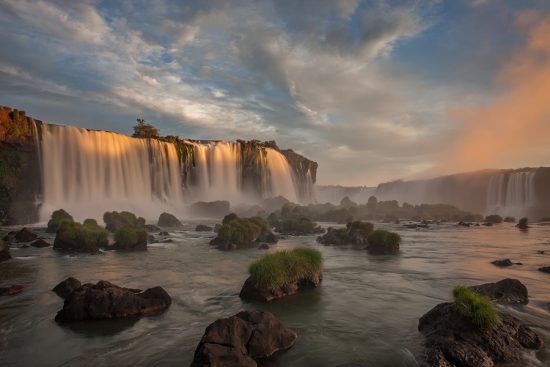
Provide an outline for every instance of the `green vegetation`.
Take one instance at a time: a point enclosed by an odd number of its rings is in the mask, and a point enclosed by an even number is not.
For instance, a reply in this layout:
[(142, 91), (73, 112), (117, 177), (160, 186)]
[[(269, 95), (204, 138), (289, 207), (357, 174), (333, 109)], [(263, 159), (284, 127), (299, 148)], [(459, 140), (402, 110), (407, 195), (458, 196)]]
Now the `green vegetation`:
[(81, 224), (77, 222), (66, 221), (62, 221), (56, 235), (54, 244), (54, 248), (65, 250), (97, 251), (98, 248), (108, 245), (108, 233), (105, 229), (100, 227), (96, 224), (89, 222), (86, 224)]
[(454, 307), (459, 314), (469, 319), (476, 326), (482, 330), (487, 330), (493, 328), (502, 322), (496, 310), (495, 305), (489, 298), (479, 294), (467, 287), (463, 286), (458, 286), (453, 289)]
[(160, 214), (157, 225), (161, 227), (182, 227), (182, 224), (174, 215), (164, 212)]
[(528, 224), (528, 218), (526, 217), (524, 217), (520, 219), (517, 225), (518, 228), (521, 229), (527, 229), (529, 227)]
[(368, 235), (368, 245), (367, 249), (370, 253), (379, 254), (394, 253), (398, 251), (401, 238), (397, 233), (389, 231), (382, 229), (377, 229)]
[(141, 217), (136, 217), (136, 215), (130, 212), (125, 211), (119, 212), (114, 211), (112, 212), (104, 212), (103, 219), (106, 224), (107, 231), (115, 232), (122, 227), (143, 228), (145, 225), (145, 219)]
[(233, 244), (239, 247), (244, 247), (251, 246), (254, 241), (264, 238), (271, 233), (268, 223), (263, 219), (258, 217), (248, 218), (240, 218), (236, 217), (229, 221), (224, 220), (224, 223), (219, 230), (217, 240), (229, 244)]
[[(51, 218), (48, 222), (46, 233), (55, 233), (59, 228), (64, 221), (73, 222), (74, 220), (72, 216), (63, 209), (59, 209), (59, 210), (54, 211), (51, 216)], [(97, 225), (97, 222), (94, 223)]]
[(134, 132), (132, 136), (138, 138), (155, 138), (155, 139), (159, 138), (159, 133), (158, 131), (153, 125), (146, 123), (144, 119), (140, 118), (139, 118), (135, 120), (139, 123), (133, 128)]
[(273, 291), (302, 280), (317, 276), (322, 270), (323, 259), (321, 253), (315, 249), (307, 248), (297, 248), (291, 251), (282, 251), (266, 255), (254, 262), (249, 267), (249, 271), (253, 284), (258, 288), (267, 289)]
[(137, 229), (129, 227), (122, 227), (115, 232), (115, 248), (122, 250), (145, 249), (147, 244), (147, 232), (142, 229)]
[(499, 215), (495, 214), (493, 214), (485, 217), (485, 222), (494, 224), (498, 224), (503, 222), (503, 218)]
[(292, 214), (281, 218), (281, 216), (276, 214), (277, 213), (272, 213), (268, 218), (269, 223), (274, 226), (276, 231), (282, 234), (297, 235), (305, 235), (318, 233), (322, 233), (323, 229), (316, 224), (309, 216), (301, 214)]
[(347, 223), (346, 228), (339, 228), (337, 229), (329, 227), (326, 234), (318, 238), (318, 242), (328, 245), (344, 245), (348, 244), (357, 245), (363, 245), (367, 244), (367, 239), (369, 235), (373, 230), (373, 224), (368, 222), (354, 221)]

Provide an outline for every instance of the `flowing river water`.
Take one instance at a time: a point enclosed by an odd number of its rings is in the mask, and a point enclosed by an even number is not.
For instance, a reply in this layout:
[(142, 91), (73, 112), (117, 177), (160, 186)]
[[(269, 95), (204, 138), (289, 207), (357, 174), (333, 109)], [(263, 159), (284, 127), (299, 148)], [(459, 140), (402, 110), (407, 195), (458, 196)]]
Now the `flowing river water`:
[[(244, 309), (268, 310), (300, 335), (294, 348), (266, 362), (262, 366), (309, 367), (363, 366), (378, 367), (401, 367), (420, 366), (423, 338), (417, 330), (418, 319), (434, 306), (451, 298), (451, 290), (457, 284), (474, 285), (509, 277), (521, 280), (529, 288), (530, 304), (518, 307), (500, 307), (522, 319), (544, 339), (545, 347), (526, 362), (507, 367), (550, 366), (550, 275), (537, 271), (540, 266), (550, 266), (550, 226), (534, 225), (526, 232), (520, 232), (511, 224), (465, 228), (452, 225), (440, 225), (420, 230), (406, 229), (398, 225), (384, 225), (402, 234), (401, 254), (394, 256), (370, 256), (365, 251), (349, 247), (322, 246), (316, 243), (314, 236), (290, 237), (281, 240), (268, 251), (309, 245), (320, 250), (324, 258), (324, 280), (320, 288), (271, 304), (243, 303), (237, 295), (247, 275), (247, 265), (264, 254), (265, 250), (254, 249), (224, 252), (209, 247), (208, 243), (214, 234), (192, 231), (197, 222), (186, 222), (187, 230), (171, 231), (172, 243), (151, 243), (147, 252), (131, 253), (108, 252), (100, 255), (65, 255), (48, 248), (11, 248), (13, 259), (0, 264), (0, 285), (21, 284), (26, 287), (20, 295), (0, 298), (0, 366), (188, 366), (206, 326), (218, 318), (230, 316)], [(86, 282), (95, 282), (101, 279), (123, 286), (142, 289), (160, 285), (174, 298), (171, 307), (162, 315), (132, 320), (90, 322), (60, 326), (53, 319), (64, 302), (49, 290), (69, 275)], [(491, 261), (505, 258), (524, 263), (507, 268), (497, 268)]]

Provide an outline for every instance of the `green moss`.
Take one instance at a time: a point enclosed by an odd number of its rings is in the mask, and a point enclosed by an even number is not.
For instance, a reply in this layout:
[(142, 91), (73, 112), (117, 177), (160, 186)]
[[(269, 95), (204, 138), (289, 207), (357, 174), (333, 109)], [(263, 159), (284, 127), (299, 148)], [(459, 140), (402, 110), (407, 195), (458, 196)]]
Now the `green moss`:
[(370, 233), (367, 238), (368, 240), (369, 246), (384, 248), (399, 246), (401, 239), (400, 235), (394, 232), (389, 231), (381, 229), (377, 229)]
[[(59, 228), (62, 222), (66, 221), (70, 222), (74, 221), (73, 217), (63, 209), (59, 209), (59, 210), (54, 211), (51, 216), (51, 218), (48, 222), (46, 233), (55, 233)], [(97, 226), (97, 221), (96, 224)]]
[(109, 231), (114, 232), (123, 227), (142, 228), (145, 226), (145, 219), (141, 217), (138, 217), (134, 214), (130, 212), (124, 211), (120, 212), (115, 211), (111, 212), (105, 212), (103, 218), (104, 222), (106, 223), (106, 227)]
[(134, 248), (137, 244), (146, 244), (147, 240), (147, 232), (142, 229), (137, 229), (129, 227), (122, 227), (115, 232), (115, 237), (116, 247), (122, 249), (130, 249)]
[(263, 234), (270, 232), (269, 226), (265, 220), (258, 217), (252, 218), (235, 218), (222, 225), (218, 232), (218, 239), (226, 243), (231, 243), (240, 247), (245, 246), (249, 246)]
[(520, 219), (517, 225), (518, 228), (523, 229), (527, 229), (528, 227), (528, 218), (526, 217), (524, 217)]
[(108, 240), (108, 232), (104, 229), (95, 224), (89, 222), (86, 224), (81, 224), (77, 222), (72, 222), (64, 220), (66, 221), (62, 221), (57, 233), (56, 240), (58, 236), (63, 242), (74, 244), (76, 247), (90, 249), (97, 248), (107, 244)]
[(297, 215), (287, 219), (278, 220), (273, 223), (277, 232), (284, 234), (303, 235), (318, 233), (320, 233), (323, 231), (310, 217), (303, 215)]
[(254, 262), (249, 267), (249, 271), (253, 284), (258, 288), (263, 288), (274, 291), (285, 286), (307, 278), (316, 276), (322, 269), (323, 260), (320, 252), (314, 249), (308, 248), (297, 248), (291, 251), (282, 251), (266, 255)]
[(476, 326), (482, 330), (490, 329), (500, 324), (501, 320), (496, 310), (495, 305), (489, 298), (479, 294), (467, 287), (463, 286), (458, 286), (453, 289), (454, 307), (459, 314), (469, 319)]

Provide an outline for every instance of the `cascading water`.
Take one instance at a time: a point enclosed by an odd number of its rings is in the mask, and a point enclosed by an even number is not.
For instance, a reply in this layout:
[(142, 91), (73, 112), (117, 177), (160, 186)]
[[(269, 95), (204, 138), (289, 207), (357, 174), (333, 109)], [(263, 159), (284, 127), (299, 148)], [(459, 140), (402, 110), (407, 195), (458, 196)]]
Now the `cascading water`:
[(499, 214), (509, 216), (521, 216), (526, 214), (527, 210), (535, 204), (534, 171), (519, 171), (521, 172), (502, 173), (491, 177), (489, 183), (487, 194), (487, 199), (486, 214)]
[(173, 144), (150, 139), (136, 139), (113, 133), (65, 126), (43, 125), (42, 130), (41, 150), (43, 177), (43, 204), (41, 208), (41, 216), (44, 220), (56, 209), (63, 208), (80, 220), (88, 217), (101, 218), (104, 212), (110, 210), (129, 210), (149, 218), (157, 215), (168, 207), (173, 207), (173, 211), (178, 212), (177, 204), (182, 202), (181, 172), (178, 154)]
[[(199, 201), (227, 200), (234, 204), (248, 202), (255, 199), (281, 195), (294, 202), (298, 202), (297, 185), (292, 169), (285, 156), (275, 149), (253, 145), (248, 154), (254, 158), (254, 165), (243, 161), (242, 143), (221, 141), (203, 142), (184, 142), (192, 149), (192, 165), (179, 155), (175, 144), (154, 139), (138, 139), (115, 133), (71, 127), (44, 124), (41, 129), (40, 150), (40, 159), (42, 167), (42, 195), (41, 218), (46, 221), (54, 210), (64, 208), (78, 220), (89, 218), (101, 218), (105, 211), (116, 210), (127, 210), (149, 219), (156, 218), (163, 210), (184, 216), (186, 204)], [(243, 169), (244, 165), (248, 167), (247, 174)]]

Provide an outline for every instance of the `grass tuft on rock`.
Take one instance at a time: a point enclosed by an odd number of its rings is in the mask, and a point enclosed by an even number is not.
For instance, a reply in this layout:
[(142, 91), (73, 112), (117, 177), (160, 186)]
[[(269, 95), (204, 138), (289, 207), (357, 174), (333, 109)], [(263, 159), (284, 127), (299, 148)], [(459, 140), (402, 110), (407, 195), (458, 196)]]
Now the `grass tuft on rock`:
[(145, 219), (141, 217), (138, 217), (134, 214), (130, 212), (126, 211), (119, 212), (115, 211), (110, 212), (104, 212), (103, 219), (106, 225), (107, 230), (114, 232), (121, 228), (125, 227), (140, 228), (144, 228), (145, 224)]
[(500, 324), (501, 320), (496, 310), (495, 304), (488, 298), (480, 294), (465, 286), (458, 286), (453, 289), (454, 306), (456, 311), (461, 315), (469, 319), (476, 326), (482, 330), (488, 330)]
[(137, 229), (130, 227), (122, 227), (117, 230), (114, 235), (115, 241), (115, 247), (121, 249), (133, 249), (135, 246), (144, 245), (146, 246), (147, 238), (147, 232), (142, 229)]
[(249, 271), (252, 281), (257, 288), (263, 288), (274, 291), (298, 281), (312, 277), (322, 271), (323, 259), (321, 253), (317, 250), (309, 248), (297, 248), (290, 251), (281, 251), (266, 255), (254, 262), (249, 267)]
[(368, 240), (369, 244), (373, 246), (388, 247), (392, 247), (399, 246), (401, 239), (400, 235), (394, 232), (389, 231), (382, 229), (376, 229), (368, 235)]
[(63, 221), (73, 222), (74, 220), (72, 216), (63, 209), (59, 209), (59, 210), (54, 211), (51, 216), (51, 218), (48, 223), (46, 232), (49, 233), (54, 233), (58, 230), (61, 225)]

